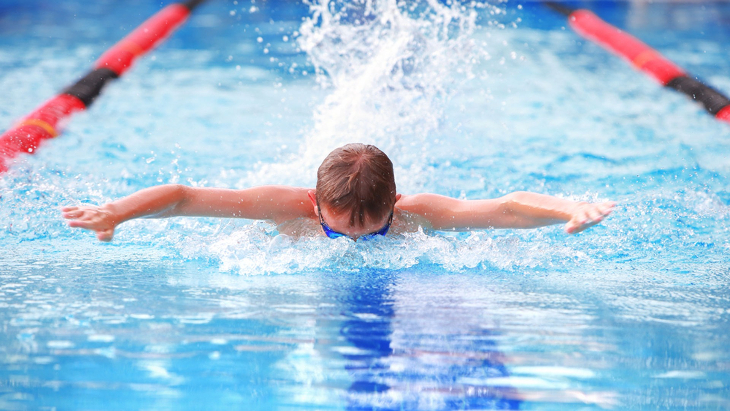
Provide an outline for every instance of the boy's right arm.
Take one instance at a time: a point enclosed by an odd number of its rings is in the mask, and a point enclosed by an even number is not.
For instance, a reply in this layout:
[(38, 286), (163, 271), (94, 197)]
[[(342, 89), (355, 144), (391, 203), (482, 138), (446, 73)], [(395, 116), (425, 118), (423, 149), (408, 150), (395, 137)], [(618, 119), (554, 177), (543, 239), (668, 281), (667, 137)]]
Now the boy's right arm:
[(276, 222), (313, 215), (313, 210), (307, 196), (307, 189), (281, 186), (264, 186), (241, 190), (191, 187), (180, 185), (164, 185), (145, 189), (123, 198), (99, 207), (94, 206), (62, 207), (63, 217), (70, 220), (68, 225), (95, 231), (100, 241), (111, 241), (115, 227), (125, 221), (143, 217), (154, 217), (159, 218), (177, 216), (225, 217), (274, 220)]

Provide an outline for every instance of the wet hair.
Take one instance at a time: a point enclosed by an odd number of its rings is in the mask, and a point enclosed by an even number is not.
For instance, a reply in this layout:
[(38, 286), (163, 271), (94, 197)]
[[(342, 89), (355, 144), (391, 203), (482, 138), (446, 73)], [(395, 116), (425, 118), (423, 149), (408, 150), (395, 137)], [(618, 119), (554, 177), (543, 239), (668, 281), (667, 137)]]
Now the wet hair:
[(324, 160), (317, 171), (316, 197), (319, 204), (325, 205), (336, 214), (350, 212), (350, 226), (364, 226), (366, 218), (371, 221), (382, 219), (392, 211), (396, 200), (396, 188), (392, 163), (385, 153), (374, 146), (357, 143), (352, 143), (333, 150)]

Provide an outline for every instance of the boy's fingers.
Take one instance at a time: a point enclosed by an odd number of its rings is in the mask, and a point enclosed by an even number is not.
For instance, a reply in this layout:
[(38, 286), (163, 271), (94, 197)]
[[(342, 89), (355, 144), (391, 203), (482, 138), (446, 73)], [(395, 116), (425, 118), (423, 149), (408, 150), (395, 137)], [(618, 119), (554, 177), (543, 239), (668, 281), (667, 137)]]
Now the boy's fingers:
[(582, 231), (583, 229), (581, 225), (573, 225), (568, 229), (568, 233), (571, 234), (576, 234)]
[(81, 220), (73, 220), (68, 223), (69, 227), (80, 228), (89, 229), (93, 229), (94, 223), (89, 221)]
[(615, 202), (603, 202), (605, 203), (589, 204), (579, 208), (573, 217), (565, 226), (565, 231), (569, 234), (576, 234), (599, 223), (612, 212), (616, 204)]
[(68, 222), (69, 227), (80, 228), (84, 228), (85, 223), (81, 221), (77, 220), (73, 220)]
[(76, 206), (64, 206), (66, 207), (62, 207), (61, 210), (63, 212), (68, 212), (73, 211), (79, 208)]
[(64, 218), (77, 218), (84, 214), (82, 210), (74, 210), (72, 211), (65, 212), (62, 214)]
[(566, 224), (566, 232), (570, 234), (573, 234), (579, 232), (580, 230), (581, 223), (575, 219), (572, 220)]
[(113, 229), (110, 229), (106, 230), (102, 230), (97, 232), (97, 236), (98, 240), (102, 241), (107, 242), (111, 241), (113, 237)]
[(603, 214), (600, 210), (596, 208), (592, 208), (589, 212), (590, 221), (598, 222), (602, 220), (603, 216)]
[(613, 205), (609, 205), (606, 203), (602, 203), (604, 204), (597, 205), (597, 209), (596, 209), (601, 215), (601, 220), (607, 216), (610, 215), (613, 210)]
[(579, 220), (578, 220), (581, 225), (587, 223), (590, 219), (590, 217), (587, 211), (583, 209), (579, 215)]

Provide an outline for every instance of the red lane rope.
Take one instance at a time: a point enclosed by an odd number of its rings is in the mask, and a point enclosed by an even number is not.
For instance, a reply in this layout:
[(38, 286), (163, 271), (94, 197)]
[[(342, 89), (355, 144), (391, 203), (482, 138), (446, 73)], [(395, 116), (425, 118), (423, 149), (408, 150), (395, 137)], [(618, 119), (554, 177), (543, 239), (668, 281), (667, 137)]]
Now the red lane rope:
[(717, 119), (730, 123), (730, 106), (726, 106), (718, 112), (715, 116)]
[(76, 97), (64, 94), (60, 94), (47, 101), (5, 133), (0, 138), (0, 172), (8, 171), (8, 161), (22, 153), (34, 153), (43, 140), (52, 138), (58, 135), (61, 122), (75, 112), (85, 110), (86, 105)]
[(638, 69), (644, 72), (665, 86), (674, 78), (686, 75), (684, 71), (659, 53), (633, 36), (607, 23), (590, 11), (582, 9), (572, 13), (569, 18), (569, 23), (574, 30), (584, 37), (599, 44), (627, 60)]
[(581, 9), (573, 10), (552, 2), (547, 2), (549, 6), (568, 16), (570, 26), (581, 36), (624, 58), (639, 70), (645, 73), (663, 85), (685, 94), (694, 100), (702, 103), (707, 111), (719, 120), (730, 123), (730, 98), (709, 86), (690, 76), (682, 69), (653, 49), (633, 36), (605, 22), (589, 10)]
[[(96, 91), (83, 90), (89, 98), (86, 102), (74, 95), (63, 92), (47, 101), (0, 136), (0, 173), (7, 171), (11, 160), (21, 153), (34, 153), (43, 140), (52, 138), (59, 134), (62, 126), (73, 113), (85, 110), (104, 85), (103, 80)], [(173, 4), (164, 8), (143, 23), (136, 29), (102, 55), (93, 68), (97, 70), (106, 68), (119, 76), (128, 70), (137, 58), (146, 53), (160, 43), (176, 29), (185, 22), (190, 14), (190, 9), (182, 4)]]
[(120, 76), (131, 66), (136, 58), (146, 53), (162, 41), (185, 22), (190, 12), (185, 6), (178, 4), (173, 4), (161, 10), (149, 19), (102, 55), (93, 67), (98, 68), (109, 68)]

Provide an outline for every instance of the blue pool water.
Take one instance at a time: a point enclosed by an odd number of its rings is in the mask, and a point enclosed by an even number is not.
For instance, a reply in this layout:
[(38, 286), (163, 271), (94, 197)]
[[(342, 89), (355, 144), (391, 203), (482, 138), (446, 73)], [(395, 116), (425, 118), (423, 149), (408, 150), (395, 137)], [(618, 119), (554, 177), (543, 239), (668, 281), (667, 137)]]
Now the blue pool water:
[[(571, 33), (563, 18), (533, 2), (451, 7), (430, 3), (373, 2), (369, 15), (362, 6), (324, 8), (297, 3), (212, 0), (197, 11), (187, 25), (106, 90), (89, 111), (75, 116), (60, 138), (47, 142), (36, 155), (21, 157), (0, 183), (0, 409), (103, 409), (326, 409), (727, 409), (730, 405), (730, 129), (676, 93), (662, 89), (623, 62)], [(490, 198), (520, 189), (584, 200), (614, 199), (620, 206), (605, 223), (577, 236), (566, 236), (558, 226), (526, 231), (482, 231), (471, 233), (417, 233), (365, 243), (321, 239), (293, 240), (277, 234), (271, 224), (241, 220), (181, 219), (132, 221), (120, 226), (113, 244), (98, 244), (90, 233), (69, 229), (60, 218), (59, 206), (103, 203), (151, 185), (166, 183), (240, 188), (269, 183), (314, 186), (316, 167), (329, 150), (352, 140), (377, 144), (394, 159), (399, 192), (427, 191), (464, 198)], [(4, 128), (84, 73), (98, 55), (160, 7), (159, 1), (5, 1), (0, 4), (0, 124)], [(730, 94), (729, 4), (590, 3), (606, 20), (635, 34), (692, 73)]]

